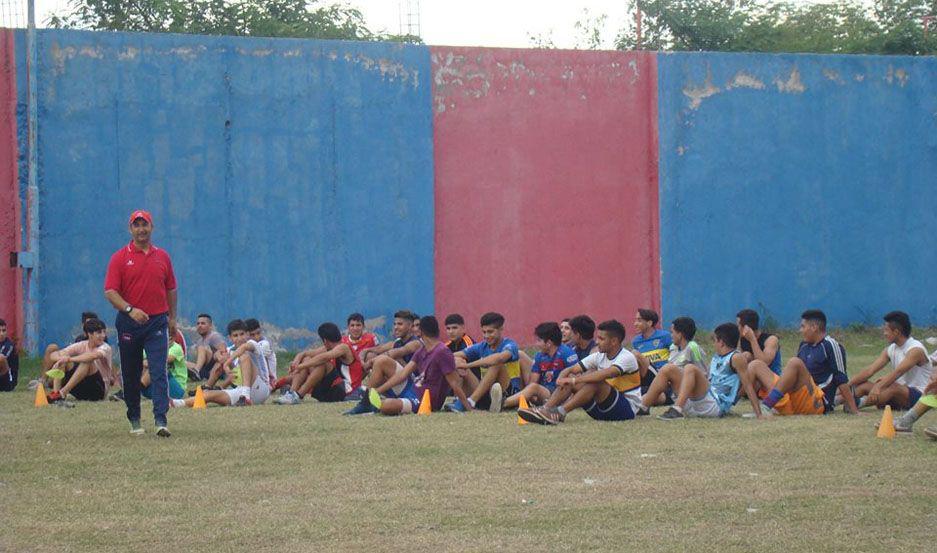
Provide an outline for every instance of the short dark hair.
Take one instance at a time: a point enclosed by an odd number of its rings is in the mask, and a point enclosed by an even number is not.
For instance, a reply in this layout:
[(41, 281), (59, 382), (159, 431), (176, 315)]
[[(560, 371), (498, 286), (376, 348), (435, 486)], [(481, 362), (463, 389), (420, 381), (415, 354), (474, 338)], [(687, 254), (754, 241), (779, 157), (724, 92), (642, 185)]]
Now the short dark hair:
[(695, 321), (689, 317), (678, 317), (671, 322), (675, 330), (684, 336), (688, 341), (692, 340), (695, 336), (697, 329)]
[(626, 331), (624, 325), (615, 319), (602, 322), (596, 328), (616, 337), (621, 341), (624, 341), (626, 336)]
[(543, 322), (536, 326), (534, 333), (538, 338), (546, 342), (551, 342), (558, 346), (562, 344), (562, 333), (558, 323), (554, 322)]
[(234, 319), (228, 323), (227, 328), (227, 334), (230, 335), (237, 331), (247, 331), (246, 325), (244, 321), (240, 319)]
[(808, 309), (803, 312), (801, 316), (802, 319), (811, 322), (817, 323), (821, 330), (826, 330), (827, 320), (825, 313), (823, 311), (816, 309)]
[(394, 313), (394, 318), (398, 318), (408, 320), (412, 322), (418, 319), (417, 317), (412, 311), (405, 309), (398, 311)]
[(733, 349), (738, 347), (740, 332), (737, 324), (727, 322), (719, 325), (715, 328), (714, 333), (717, 339), (724, 343), (727, 346)]
[(588, 315), (579, 315), (573, 317), (568, 321), (572, 331), (577, 333), (585, 340), (590, 340), (594, 337), (596, 326), (595, 322)]
[(317, 328), (317, 333), (322, 340), (336, 343), (341, 341), (341, 331), (335, 323), (327, 322), (322, 324)]
[(656, 326), (659, 321), (659, 316), (657, 312), (652, 309), (640, 308), (638, 310), (638, 314), (641, 319), (652, 322), (652, 326)]
[(911, 321), (909, 315), (902, 311), (892, 311), (883, 316), (883, 320), (887, 323), (894, 329), (898, 330), (904, 337), (909, 337), (911, 333)]
[(90, 318), (84, 322), (82, 327), (83, 331), (86, 335), (90, 335), (92, 333), (104, 330), (106, 330), (106, 326), (104, 322), (97, 318)]
[(439, 326), (438, 321), (435, 316), (429, 315), (421, 318), (419, 324), (420, 331), (422, 335), (431, 338), (439, 338)]
[(360, 313), (356, 312), (351, 314), (347, 317), (346, 324), (351, 323), (349, 322), (355, 321), (359, 322), (364, 325), (365, 320), (363, 315)]
[(480, 322), (480, 326), (492, 326), (498, 328), (504, 327), (505, 318), (500, 313), (494, 312), (488, 312), (481, 316)]
[(0, 327), (6, 327), (7, 325), (6, 321), (2, 319), (0, 319)]
[(740, 323), (741, 324), (750, 328), (754, 331), (759, 329), (760, 318), (757, 312), (751, 309), (746, 308), (739, 311), (736, 315)]
[(444, 323), (446, 326), (451, 325), (465, 325), (465, 320), (461, 314), (456, 313), (454, 314), (450, 314), (446, 316)]
[(259, 322), (256, 318), (249, 318), (244, 321), (247, 331), (250, 332), (260, 329), (261, 326)]
[(414, 313), (413, 316), (414, 317), (413, 322), (418, 324), (420, 317), (418, 314)]
[(201, 313), (197, 315), (196, 319), (202, 318), (206, 318), (207, 319), (211, 322), (212, 321), (212, 317), (209, 314), (205, 313)]
[(83, 323), (88, 320), (93, 319), (100, 319), (96, 313), (90, 311), (86, 311), (81, 313), (81, 319), (82, 323)]
[(569, 318), (563, 318), (561, 321), (561, 323), (566, 322), (564, 323), (569, 323), (571, 319)]

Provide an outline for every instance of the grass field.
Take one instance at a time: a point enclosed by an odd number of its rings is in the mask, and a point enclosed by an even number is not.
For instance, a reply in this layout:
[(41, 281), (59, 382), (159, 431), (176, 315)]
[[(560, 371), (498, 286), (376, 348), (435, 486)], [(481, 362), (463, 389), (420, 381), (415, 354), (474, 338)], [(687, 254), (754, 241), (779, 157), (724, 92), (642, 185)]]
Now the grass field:
[[(654, 416), (624, 423), (597, 423), (577, 411), (561, 427), (516, 426), (514, 413), (394, 417), (340, 417), (349, 404), (215, 408), (199, 412), (176, 410), (169, 413), (173, 437), (162, 441), (153, 434), (148, 403), (144, 407), (147, 436), (129, 436), (122, 403), (79, 404), (75, 409), (33, 408), (26, 374), (16, 392), (0, 396), (1, 503), (4, 517), (0, 539), (1, 551), (487, 551), (805, 551), (925, 551), (932, 547), (937, 520), (937, 445), (920, 434), (926, 424), (937, 425), (937, 415), (928, 415), (912, 437), (876, 440), (872, 426), (879, 414), (848, 417), (842, 414), (757, 421), (736, 416), (721, 420), (658, 421)], [(835, 333), (847, 346), (851, 371), (857, 371), (879, 353), (884, 343), (876, 330)], [(785, 333), (782, 340), (785, 360), (797, 344), (795, 334)], [(915, 335), (922, 340), (937, 333), (919, 329)]]

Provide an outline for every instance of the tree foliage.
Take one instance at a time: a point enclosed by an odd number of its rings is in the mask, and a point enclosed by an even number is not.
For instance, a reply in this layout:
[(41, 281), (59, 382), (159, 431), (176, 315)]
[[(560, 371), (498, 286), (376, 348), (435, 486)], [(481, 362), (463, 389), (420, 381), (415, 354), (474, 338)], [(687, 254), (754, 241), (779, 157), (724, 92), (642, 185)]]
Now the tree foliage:
[(419, 37), (376, 33), (369, 30), (360, 10), (341, 4), (326, 4), (316, 0), (72, 0), (66, 13), (52, 15), (47, 23), (52, 27), (120, 31), (161, 32), (196, 34), (360, 40), (385, 40), (420, 43)]
[[(674, 51), (729, 51), (894, 54), (937, 54), (937, 20), (932, 22), (930, 31), (925, 38), (924, 16), (937, 14), (937, 0), (834, 0), (824, 3), (794, 3), (787, 0), (630, 0), (630, 13), (642, 12), (641, 37), (634, 23), (619, 32), (616, 44), (619, 49), (640, 49)], [(583, 33), (581, 20), (576, 28)]]

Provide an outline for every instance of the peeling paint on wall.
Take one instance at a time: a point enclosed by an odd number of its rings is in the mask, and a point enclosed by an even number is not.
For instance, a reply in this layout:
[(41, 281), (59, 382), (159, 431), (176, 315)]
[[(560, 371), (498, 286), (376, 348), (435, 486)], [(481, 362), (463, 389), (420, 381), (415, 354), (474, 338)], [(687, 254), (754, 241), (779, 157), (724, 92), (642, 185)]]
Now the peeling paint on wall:
[(794, 66), (791, 71), (787, 79), (783, 81), (781, 77), (779, 77), (774, 81), (779, 91), (789, 93), (803, 93), (806, 89), (801, 80), (800, 72), (796, 66)]

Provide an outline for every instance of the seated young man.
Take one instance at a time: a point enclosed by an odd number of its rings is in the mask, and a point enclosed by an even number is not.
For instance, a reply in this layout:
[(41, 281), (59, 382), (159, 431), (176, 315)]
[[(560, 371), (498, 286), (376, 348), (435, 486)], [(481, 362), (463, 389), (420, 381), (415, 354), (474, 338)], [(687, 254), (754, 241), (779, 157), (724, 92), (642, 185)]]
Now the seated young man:
[(775, 374), (763, 360), (753, 360), (748, 367), (756, 391), (762, 399), (761, 410), (763, 414), (794, 415), (820, 415), (833, 411), (836, 392), (843, 395), (847, 412), (857, 413), (856, 405), (849, 388), (846, 370), (846, 352), (842, 346), (826, 333), (827, 318), (821, 310), (807, 310), (802, 313), (800, 331), (803, 340), (799, 346), (797, 356), (789, 360), (780, 375)]
[[(752, 405), (756, 417), (761, 418), (762, 414), (747, 366), (747, 359), (737, 350), (740, 334), (736, 324), (729, 322), (716, 326), (713, 336), (714, 353), (707, 372), (705, 365), (692, 363), (685, 365), (682, 372), (671, 368), (664, 368), (653, 382), (648, 395), (659, 393), (664, 387), (661, 383), (663, 379), (669, 379), (668, 384), (678, 391), (674, 404), (658, 418), (662, 420), (675, 420), (687, 417), (706, 417), (713, 418), (725, 416), (738, 401), (740, 394), (740, 390), (744, 390)], [(641, 408), (644, 414), (648, 414), (648, 406), (646, 402)]]
[[(923, 344), (911, 336), (911, 323), (909, 315), (901, 311), (892, 311), (883, 316), (882, 333), (888, 345), (872, 364), (850, 379), (849, 386), (854, 389), (859, 409), (868, 405), (882, 407), (889, 405), (894, 409), (905, 410), (911, 409), (923, 395), (924, 390), (930, 381), (933, 368), (926, 349)], [(885, 368), (890, 363), (893, 370), (876, 381), (871, 381), (872, 377)]]
[[(899, 417), (896, 417), (893, 422), (896, 432), (904, 434), (911, 434), (913, 431), (913, 425), (918, 420), (926, 413), (932, 409), (937, 408), (937, 371), (933, 371), (931, 375), (931, 379), (923, 391), (924, 395), (905, 413)], [(937, 439), (937, 427), (929, 427), (924, 430), (925, 435), (933, 439)]]
[(544, 406), (518, 410), (518, 415), (526, 421), (546, 425), (555, 425), (564, 421), (568, 413), (582, 407), (594, 420), (611, 421), (633, 420), (637, 408), (640, 404), (640, 379), (638, 363), (634, 355), (621, 345), (626, 336), (625, 327), (616, 320), (609, 320), (598, 325), (597, 340), (598, 352), (590, 355), (572, 367), (565, 369), (557, 380), (557, 387)]
[(577, 355), (580, 361), (584, 359), (588, 356), (598, 351), (596, 343), (594, 339), (596, 324), (588, 315), (579, 315), (569, 319), (570, 333), (570, 343)]
[(344, 401), (347, 392), (345, 375), (350, 373), (349, 366), (358, 360), (350, 346), (342, 341), (341, 331), (335, 323), (325, 322), (318, 327), (317, 332), (324, 345), (316, 349), (317, 353), (303, 357), (291, 372), (292, 384), (275, 402), (279, 405), (293, 405), (301, 403), (303, 397), (307, 395), (321, 402), (331, 402)]
[(266, 362), (267, 366), (269, 380), (269, 384), (272, 388), (275, 384), (277, 380), (277, 361), (275, 352), (271, 343), (263, 333), (260, 323), (256, 318), (249, 318), (244, 321), (250, 338), (256, 342), (259, 346)]
[[(47, 346), (44, 352), (43, 360), (40, 366), (40, 371), (39, 378), (31, 380), (28, 385), (30, 390), (36, 389), (41, 381), (47, 388), (53, 385), (52, 379), (47, 378), (46, 371), (49, 370), (54, 362), (51, 358), (52, 353), (61, 349), (58, 344), (52, 343)], [(86, 311), (81, 313), (79, 329), (83, 329), (84, 324), (89, 320), (94, 319), (100, 319), (95, 312)], [(71, 341), (71, 343), (76, 343), (88, 340), (87, 334), (82, 330)], [(57, 369), (66, 372), (74, 369), (74, 366), (61, 366)], [(117, 374), (114, 374), (114, 379), (108, 384), (112, 386), (116, 384), (116, 380)], [(105, 344), (107, 340), (105, 336)]]
[(365, 332), (365, 320), (363, 315), (359, 313), (352, 313), (347, 320), (347, 332), (342, 338), (342, 342), (348, 345), (356, 356), (355, 362), (348, 366), (348, 374), (344, 375), (346, 385), (346, 400), (360, 399), (362, 391), (362, 385), (365, 374), (360, 358), (364, 351), (377, 346), (380, 340), (373, 333)]
[(666, 402), (668, 395), (676, 395), (680, 389), (680, 383), (685, 367), (692, 364), (699, 369), (707, 366), (704, 359), (705, 353), (693, 339), (696, 333), (696, 325), (694, 319), (687, 317), (679, 317), (671, 322), (670, 332), (674, 343), (670, 347), (669, 362), (662, 367), (642, 397), (643, 408), (636, 414), (641, 415), (647, 414), (647, 409), (653, 406), (662, 404)]
[(546, 322), (538, 325), (534, 331), (537, 340), (536, 344), (538, 351), (532, 363), (530, 381), (521, 391), (505, 399), (503, 408), (509, 409), (518, 408), (521, 396), (525, 398), (529, 405), (539, 405), (546, 402), (555, 390), (557, 380), (562, 371), (577, 364), (579, 359), (574, 350), (570, 347), (562, 343), (562, 329), (556, 322)]
[[(413, 333), (413, 318), (417, 316), (411, 311), (403, 309), (394, 313), (394, 321), (393, 332), (396, 337), (394, 341), (379, 345), (364, 351), (362, 365), (365, 371), (369, 371), (367, 387), (391, 397), (396, 397), (412, 384), (409, 379), (393, 386), (385, 386), (385, 383), (395, 375), (402, 372), (404, 368), (420, 347), (420, 340)], [(347, 415), (361, 415), (372, 413), (376, 410), (366, 393), (362, 393), (361, 398), (356, 405), (343, 414)]]
[[(475, 344), (475, 341), (466, 333), (465, 326), (465, 321), (461, 314), (448, 314), (445, 320), (445, 328), (448, 340), (445, 345), (453, 354)], [(480, 371), (476, 376), (480, 379)]]
[(14, 391), (18, 381), (19, 367), (19, 358), (15, 345), (8, 335), (8, 330), (7, 323), (2, 319), (0, 319), (0, 392)]
[(215, 331), (210, 314), (202, 313), (197, 316), (196, 323), (196, 331), (198, 337), (194, 345), (195, 361), (190, 367), (193, 372), (192, 376), (200, 380), (207, 380), (211, 376), (211, 372), (215, 365), (223, 363), (226, 357), (224, 354), (227, 350), (227, 346), (221, 334)]
[[(483, 409), (487, 408), (492, 412), (499, 412), (502, 406), (504, 395), (513, 395), (523, 387), (519, 359), (519, 348), (515, 341), (503, 336), (504, 317), (500, 313), (488, 312), (481, 316), (480, 325), (484, 341), (477, 343), (454, 354), (464, 390), (471, 393), (468, 398), (470, 407)], [(467, 406), (458, 400), (448, 406), (451, 411), (462, 412)], [(483, 370), (480, 381), (471, 371), (476, 368)]]
[(646, 393), (650, 385), (658, 373), (669, 360), (670, 347), (672, 343), (672, 338), (669, 332), (656, 328), (659, 321), (659, 315), (653, 309), (638, 309), (635, 316), (633, 325), (636, 333), (632, 340), (632, 352), (639, 361), (642, 384), (642, 393)]
[[(206, 403), (212, 403), (224, 406), (243, 406), (258, 405), (264, 403), (270, 394), (269, 377), (266, 362), (259, 344), (248, 336), (246, 323), (238, 318), (228, 323), (227, 330), (229, 337), (234, 345), (234, 349), (231, 354), (223, 363), (228, 369), (235, 364), (239, 368), (243, 384), (233, 388), (221, 390), (205, 390), (203, 395)], [(170, 405), (174, 407), (192, 407), (196, 398), (190, 397), (184, 400), (176, 399), (171, 400)]]
[(415, 413), (419, 411), (425, 390), (430, 392), (431, 411), (440, 411), (450, 390), (464, 402), (468, 401), (461, 387), (460, 379), (456, 373), (454, 355), (439, 339), (439, 321), (433, 316), (421, 317), (419, 324), (422, 341), (421, 346), (401, 372), (396, 374), (383, 385), (387, 390), (412, 378), (412, 385), (407, 388), (405, 393), (398, 397), (382, 399), (378, 394), (375, 408), (384, 415), (397, 415)]
[(563, 344), (573, 348), (574, 346), (572, 331), (571, 327), (569, 323), (571, 319), (569, 318), (563, 318), (559, 324), (561, 330), (562, 340)]
[(768, 365), (774, 373), (780, 375), (782, 370), (779, 338), (775, 335), (763, 332), (759, 328), (760, 319), (758, 313), (751, 309), (743, 309), (736, 314), (741, 337), (739, 350), (746, 354), (747, 361), (759, 360)]
[(87, 339), (70, 345), (63, 349), (51, 352), (47, 358), (53, 362), (46, 372), (51, 376), (60, 370), (65, 375), (53, 379), (53, 390), (48, 396), (48, 402), (62, 402), (70, 394), (78, 400), (99, 401), (105, 399), (112, 377), (112, 349), (105, 341), (106, 333), (106, 325), (98, 319), (89, 319), (82, 327)]
[[(167, 356), (168, 378), (168, 388), (170, 399), (183, 399), (186, 393), (186, 389), (188, 382), (188, 371), (185, 361), (185, 355), (181, 345), (174, 341), (170, 341)], [(141, 394), (148, 399), (151, 399), (152, 392), (150, 375), (148, 370), (144, 370), (141, 375)], [(169, 329), (170, 335), (173, 335), (175, 328), (175, 322), (170, 322)], [(144, 352), (144, 363), (147, 363)]]

